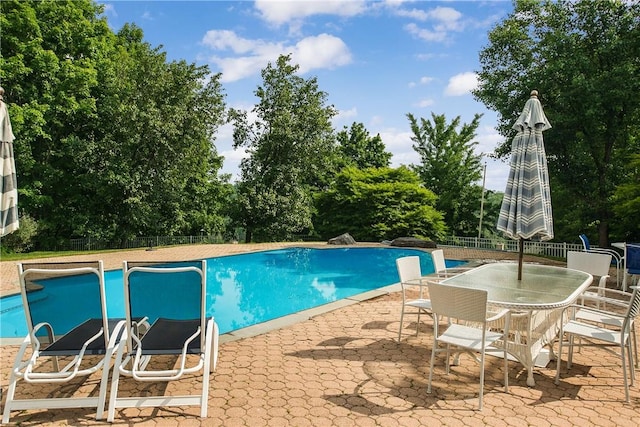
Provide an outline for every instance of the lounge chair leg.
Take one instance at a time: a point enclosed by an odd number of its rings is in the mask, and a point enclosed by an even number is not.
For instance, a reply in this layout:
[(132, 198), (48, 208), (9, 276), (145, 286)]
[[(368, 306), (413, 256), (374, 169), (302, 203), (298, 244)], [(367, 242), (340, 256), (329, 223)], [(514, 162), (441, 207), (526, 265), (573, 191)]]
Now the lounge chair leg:
[(126, 346), (127, 334), (130, 332), (125, 328), (122, 334), (121, 340), (118, 346), (116, 357), (114, 364), (112, 376), (108, 410), (107, 419), (108, 422), (113, 422), (115, 417), (115, 409), (116, 405), (119, 382), (120, 370), (120, 366), (122, 363), (124, 350)]
[(13, 401), (15, 394), (16, 384), (18, 380), (14, 372), (12, 372), (9, 386), (6, 397), (3, 415), (2, 420), (2, 424), (6, 424), (9, 422), (11, 410), (11, 403)]

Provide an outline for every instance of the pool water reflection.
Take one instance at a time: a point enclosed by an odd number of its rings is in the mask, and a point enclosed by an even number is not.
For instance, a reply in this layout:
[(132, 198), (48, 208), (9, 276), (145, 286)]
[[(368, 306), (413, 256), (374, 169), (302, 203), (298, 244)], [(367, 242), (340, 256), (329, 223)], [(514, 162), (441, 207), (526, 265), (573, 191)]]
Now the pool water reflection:
[[(429, 253), (414, 249), (402, 248), (337, 248), (323, 249), (301, 248), (288, 248), (277, 250), (226, 256), (207, 259), (207, 297), (208, 315), (214, 316), (220, 328), (220, 333), (225, 333), (389, 285), (398, 282), (395, 260), (401, 256), (420, 255), (423, 275), (434, 271)], [(20, 296), (0, 298), (0, 337), (23, 337), (27, 332)], [(108, 312), (110, 317), (124, 317), (122, 270), (112, 270), (105, 273)], [(62, 314), (67, 310), (80, 310), (83, 306), (76, 301), (58, 302), (50, 308), (53, 312)], [(43, 298), (38, 303), (47, 304), (47, 300), (53, 301), (58, 283), (44, 283)], [(456, 266), (462, 262), (447, 260), (449, 266)]]

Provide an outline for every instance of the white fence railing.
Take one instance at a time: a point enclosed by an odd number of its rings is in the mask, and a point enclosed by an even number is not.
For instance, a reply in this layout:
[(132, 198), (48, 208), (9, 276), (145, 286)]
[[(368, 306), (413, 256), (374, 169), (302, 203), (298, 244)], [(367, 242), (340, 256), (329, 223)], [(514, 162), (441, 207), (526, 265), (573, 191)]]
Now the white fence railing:
[[(444, 239), (440, 242), (441, 245), (505, 251), (510, 252), (518, 252), (518, 246), (519, 242), (516, 240), (492, 239), (472, 237), (465, 237), (451, 236)], [(550, 242), (538, 242), (524, 240), (524, 253), (559, 258), (566, 258), (568, 251), (583, 251), (582, 245), (578, 244), (562, 242), (558, 243)]]
[[(202, 235), (198, 236), (169, 236), (141, 237), (128, 240), (119, 246), (124, 249), (178, 245), (187, 245), (205, 243), (223, 243), (224, 240), (221, 235)], [(494, 239), (471, 237), (450, 236), (438, 242), (439, 245), (514, 252), (518, 252), (518, 241), (495, 238)], [(567, 251), (574, 250), (582, 251), (581, 244), (524, 241), (524, 253), (559, 258), (566, 258)], [(85, 238), (83, 239), (72, 239), (69, 243), (69, 249), (76, 251), (110, 249), (114, 249), (113, 245), (97, 239)]]
[(168, 236), (140, 237), (128, 239), (120, 244), (116, 245), (110, 242), (93, 238), (87, 238), (71, 239), (69, 242), (69, 250), (76, 251), (86, 251), (110, 249), (132, 249), (137, 248), (182, 245), (188, 245), (206, 243), (223, 243), (224, 241), (221, 235), (215, 235), (183, 236)]

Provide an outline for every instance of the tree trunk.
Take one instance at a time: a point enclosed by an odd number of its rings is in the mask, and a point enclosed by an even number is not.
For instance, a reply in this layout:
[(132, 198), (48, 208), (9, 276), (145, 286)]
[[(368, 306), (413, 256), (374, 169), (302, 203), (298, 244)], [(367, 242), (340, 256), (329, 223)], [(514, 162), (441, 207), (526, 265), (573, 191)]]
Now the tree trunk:
[(601, 220), (598, 226), (598, 245), (601, 247), (605, 248), (610, 246), (609, 237), (609, 224), (607, 220)]

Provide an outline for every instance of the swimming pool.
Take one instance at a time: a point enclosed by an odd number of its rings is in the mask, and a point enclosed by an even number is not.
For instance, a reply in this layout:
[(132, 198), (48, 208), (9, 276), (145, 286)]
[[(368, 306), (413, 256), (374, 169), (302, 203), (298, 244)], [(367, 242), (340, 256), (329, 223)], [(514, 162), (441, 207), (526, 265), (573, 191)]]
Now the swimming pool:
[[(403, 256), (416, 255), (420, 256), (423, 275), (434, 271), (429, 253), (420, 250), (404, 248), (334, 248), (328, 249), (289, 248), (284, 249), (211, 258), (207, 259), (207, 293), (208, 315), (214, 316), (222, 334), (294, 313), (398, 282), (395, 259)], [(28, 333), (20, 295), (0, 298), (0, 338), (22, 337)], [(124, 317), (123, 279), (121, 270), (105, 271), (107, 309), (110, 317)], [(77, 301), (57, 302), (53, 310), (60, 312), (79, 309)], [(62, 280), (54, 280), (46, 284), (44, 292), (55, 296), (56, 286), (62, 286)], [(462, 261), (446, 260), (448, 266), (459, 265)]]

